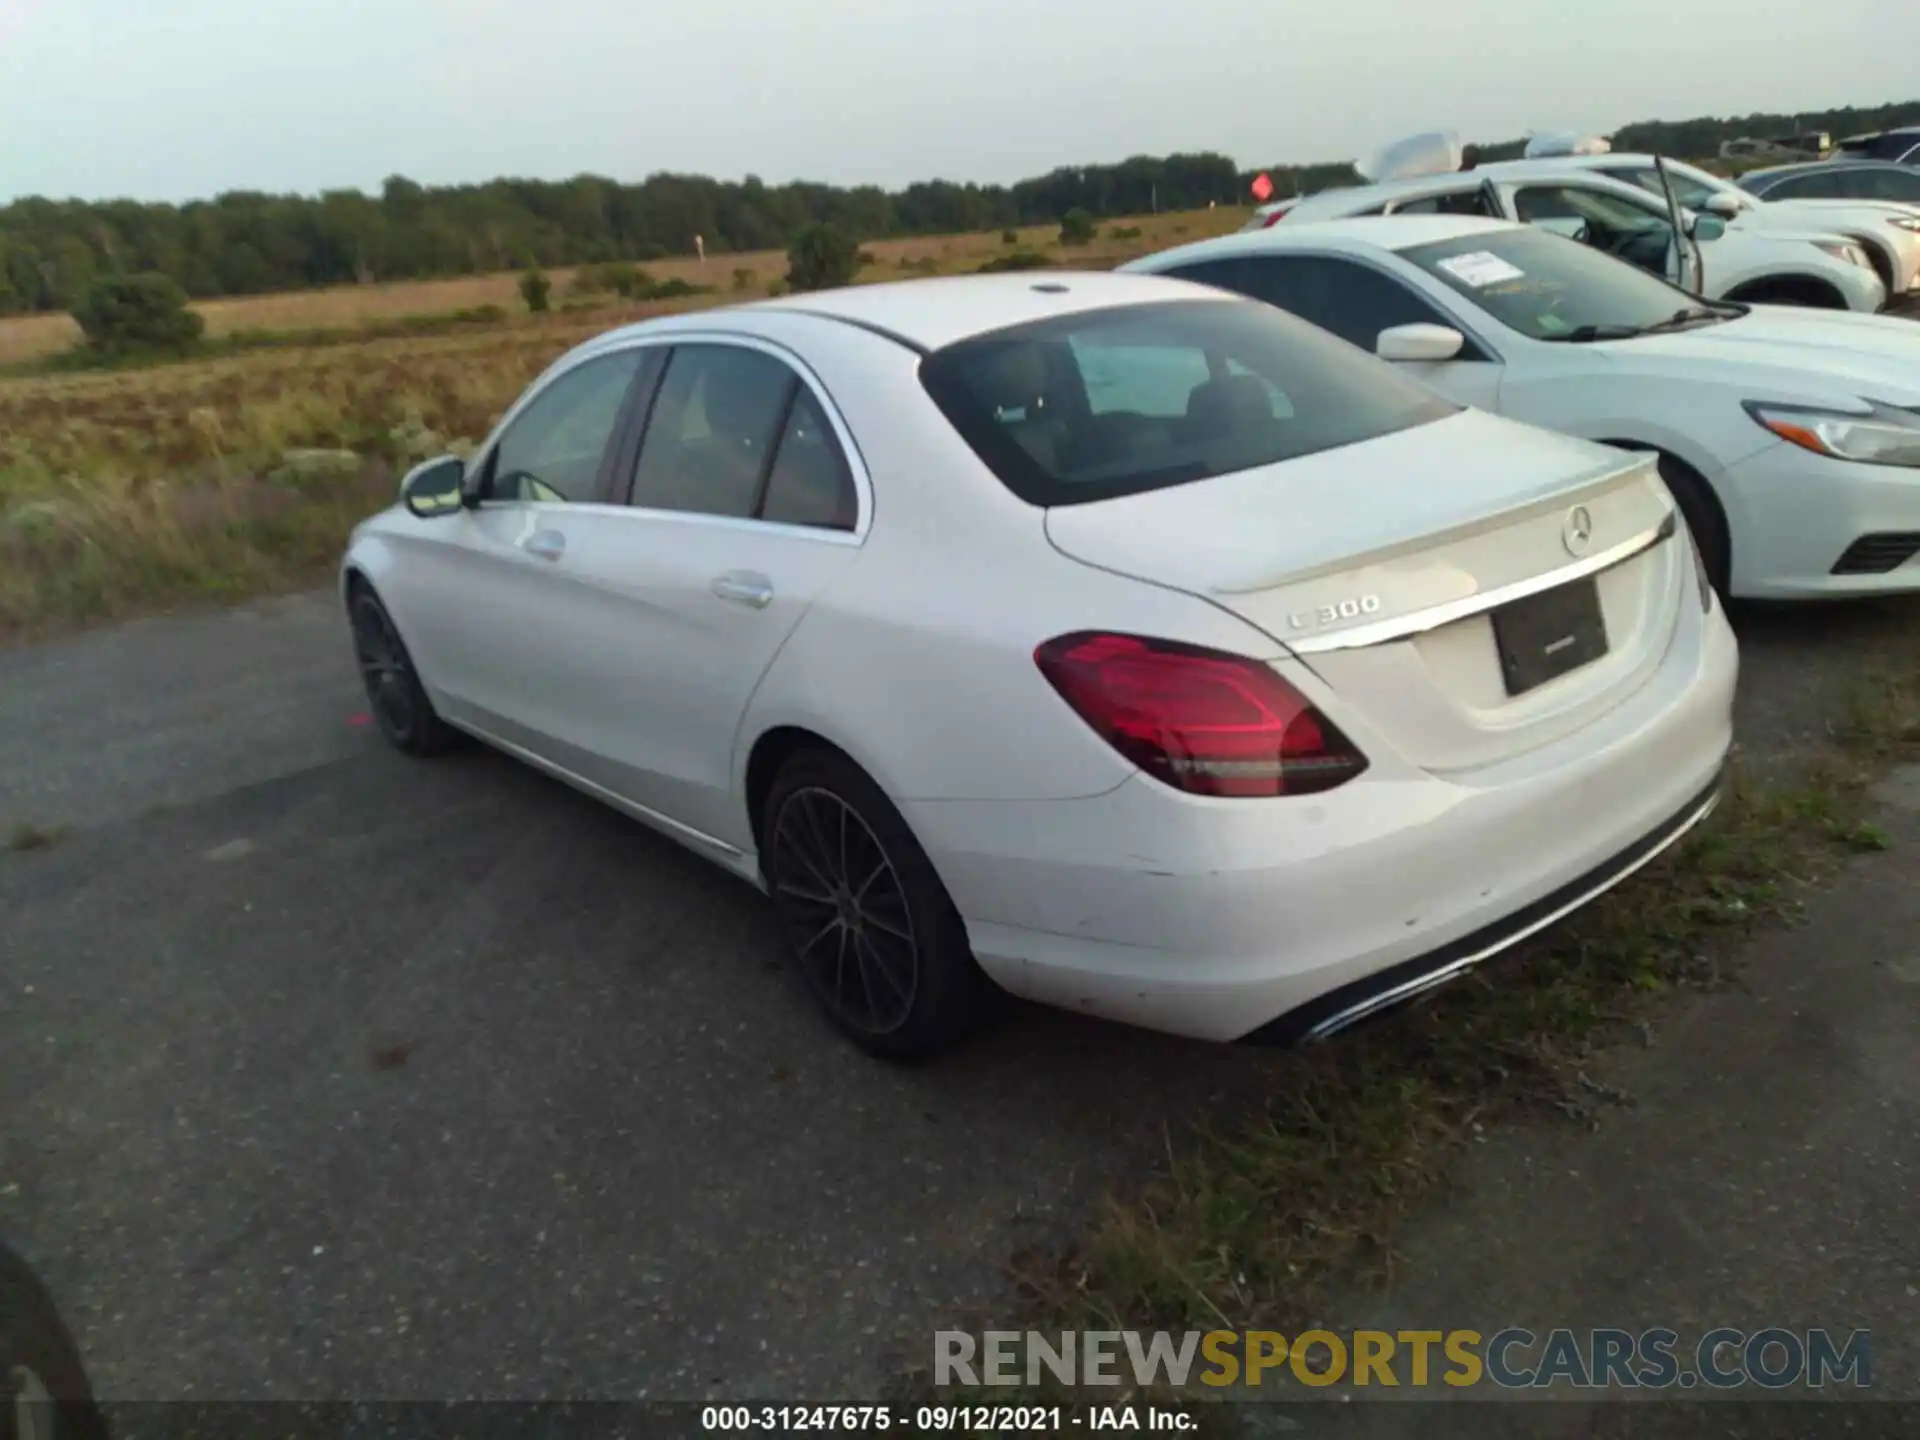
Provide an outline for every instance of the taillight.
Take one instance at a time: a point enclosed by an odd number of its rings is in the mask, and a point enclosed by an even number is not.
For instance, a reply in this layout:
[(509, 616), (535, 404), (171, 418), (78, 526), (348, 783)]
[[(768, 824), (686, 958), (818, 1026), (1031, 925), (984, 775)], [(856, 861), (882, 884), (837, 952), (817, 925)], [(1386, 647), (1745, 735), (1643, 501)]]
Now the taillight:
[(1275, 211), (1265, 218), (1261, 228), (1270, 228), (1279, 223), (1284, 219), (1287, 213), (1285, 209)]
[(1188, 793), (1227, 797), (1275, 797), (1324, 792), (1360, 775), (1369, 764), (1352, 743), (1283, 678), (1266, 665), (1247, 658), (1173, 642), (1118, 634), (1081, 632), (1048, 641), (1034, 652), (1040, 670), (1076, 713), (1120, 753), (1158, 780)]

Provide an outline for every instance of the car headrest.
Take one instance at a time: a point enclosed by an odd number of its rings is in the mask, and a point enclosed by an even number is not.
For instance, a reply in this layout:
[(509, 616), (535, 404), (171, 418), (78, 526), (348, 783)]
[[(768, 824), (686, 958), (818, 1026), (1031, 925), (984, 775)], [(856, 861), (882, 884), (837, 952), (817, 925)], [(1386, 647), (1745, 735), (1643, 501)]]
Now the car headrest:
[(1266, 385), (1258, 376), (1244, 374), (1225, 376), (1202, 383), (1190, 393), (1187, 404), (1187, 417), (1190, 423), (1232, 432), (1274, 420), (1272, 397)]
[(1032, 412), (1044, 405), (1049, 377), (1045, 356), (1039, 347), (1031, 342), (1009, 342), (994, 351), (975, 372), (981, 398), (1001, 413), (1004, 420), (1014, 418), (1009, 412), (1026, 412), (1020, 418), (1037, 419)]

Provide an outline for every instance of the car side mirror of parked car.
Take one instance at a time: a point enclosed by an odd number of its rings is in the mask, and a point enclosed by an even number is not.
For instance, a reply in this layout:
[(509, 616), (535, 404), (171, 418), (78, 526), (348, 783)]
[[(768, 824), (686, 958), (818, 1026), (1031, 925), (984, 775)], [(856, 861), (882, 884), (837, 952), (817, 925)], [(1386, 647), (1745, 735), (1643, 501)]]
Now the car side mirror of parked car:
[(434, 518), (456, 512), (463, 506), (463, 484), (466, 472), (465, 462), (457, 456), (445, 456), (422, 464), (407, 473), (400, 486), (400, 499), (410, 513), (421, 518)]
[(1736, 196), (1723, 192), (1716, 192), (1708, 198), (1704, 207), (1709, 212), (1724, 219), (1733, 219), (1741, 213), (1742, 203)]
[(1402, 362), (1430, 362), (1450, 360), (1459, 355), (1465, 344), (1464, 336), (1458, 331), (1448, 327), (1423, 322), (1392, 327), (1380, 332), (1376, 344), (1376, 353), (1383, 359)]
[(1726, 222), (1717, 215), (1700, 215), (1695, 217), (1689, 229), (1690, 236), (1697, 241), (1705, 243), (1716, 240), (1726, 233)]

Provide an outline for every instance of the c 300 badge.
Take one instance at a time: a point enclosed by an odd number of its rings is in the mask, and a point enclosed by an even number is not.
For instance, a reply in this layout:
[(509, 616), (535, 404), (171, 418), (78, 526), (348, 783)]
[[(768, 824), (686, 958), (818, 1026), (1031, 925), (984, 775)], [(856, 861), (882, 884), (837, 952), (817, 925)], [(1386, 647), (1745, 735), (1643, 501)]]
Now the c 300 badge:
[(1288, 618), (1291, 628), (1296, 631), (1320, 628), (1346, 621), (1353, 620), (1378, 613), (1383, 606), (1378, 594), (1369, 594), (1353, 599), (1346, 599), (1305, 612), (1291, 613)]

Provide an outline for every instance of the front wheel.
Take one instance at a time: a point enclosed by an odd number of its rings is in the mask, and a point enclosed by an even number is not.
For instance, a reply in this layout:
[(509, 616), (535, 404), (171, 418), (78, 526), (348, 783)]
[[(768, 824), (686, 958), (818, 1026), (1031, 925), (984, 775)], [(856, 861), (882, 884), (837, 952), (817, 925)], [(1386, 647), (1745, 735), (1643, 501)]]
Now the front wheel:
[(839, 1028), (870, 1053), (893, 1059), (918, 1058), (946, 1048), (974, 1028), (989, 1007), (993, 989), (973, 959), (963, 922), (922, 848), (885, 794), (852, 762), (834, 752), (813, 749), (792, 757), (780, 771), (766, 800), (761, 833), (763, 874), (796, 962), (816, 1000)]

